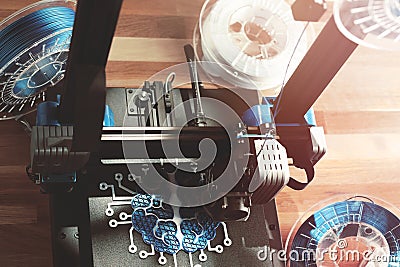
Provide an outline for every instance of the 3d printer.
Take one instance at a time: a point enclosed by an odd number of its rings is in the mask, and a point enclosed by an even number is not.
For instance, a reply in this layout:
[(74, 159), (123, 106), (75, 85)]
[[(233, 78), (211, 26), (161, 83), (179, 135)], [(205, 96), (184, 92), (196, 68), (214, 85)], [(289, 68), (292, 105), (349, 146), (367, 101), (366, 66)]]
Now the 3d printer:
[[(10, 88), (17, 95), (24, 94), (35, 103), (39, 101), (36, 125), (32, 130), (30, 178), (51, 195), (54, 265), (59, 266), (120, 266), (136, 264), (152, 266), (157, 264), (164, 265), (172, 259), (176, 263), (193, 265), (194, 254), (204, 266), (285, 266), (274, 257), (261, 263), (256, 256), (260, 247), (267, 246), (272, 249), (282, 249), (273, 198), (285, 185), (299, 190), (308, 185), (291, 178), (287, 168), (290, 157), (295, 166), (305, 170), (309, 183), (314, 176), (313, 167), (325, 152), (323, 133), (312, 118), (305, 117), (312, 105), (357, 45), (342, 36), (332, 18), (328, 23), (283, 89), (277, 97), (260, 97), (256, 91), (224, 88), (205, 90), (198, 77), (206, 77), (199, 71), (191, 47), (186, 47), (188, 76), (192, 82), (192, 88), (174, 88), (171, 80), (145, 82), (142, 88), (105, 88), (105, 66), (122, 1), (83, 1), (78, 1), (65, 78), (59, 60), (66, 61), (65, 45), (55, 53), (39, 61), (40, 65), (51, 69), (28, 74), (28, 81), (42, 84), (29, 90)], [(109, 236), (103, 233), (121, 224), (132, 224), (128, 237), (126, 229), (113, 229)], [(38, 100), (48, 85), (55, 83), (55, 87), (48, 91), (44, 100)], [(14, 107), (4, 102), (2, 112), (13, 111)], [(134, 231), (141, 233), (144, 241), (133, 239)], [(205, 247), (217, 253), (204, 256)], [(19, 112), (23, 113), (25, 102), (18, 103)], [(219, 238), (215, 231), (223, 231), (224, 239)], [(148, 257), (156, 252), (161, 254), (157, 259)], [(184, 253), (177, 254), (181, 249), (190, 254), (189, 260)], [(221, 241), (228, 248), (222, 253)], [(9, 79), (3, 83), (12, 85), (14, 81)], [(141, 249), (139, 257), (131, 256)], [(153, 231), (153, 236), (147, 236), (149, 229)], [(148, 244), (151, 248), (150, 252), (144, 251)], [(313, 7), (320, 13), (320, 5)], [(228, 237), (228, 228), (233, 234)]]

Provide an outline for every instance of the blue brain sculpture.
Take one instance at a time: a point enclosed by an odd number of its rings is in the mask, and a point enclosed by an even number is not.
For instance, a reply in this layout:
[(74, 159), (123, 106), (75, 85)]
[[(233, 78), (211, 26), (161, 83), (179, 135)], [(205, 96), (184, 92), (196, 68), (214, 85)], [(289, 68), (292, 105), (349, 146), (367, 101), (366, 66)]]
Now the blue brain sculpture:
[(211, 217), (204, 213), (197, 214), (194, 218), (186, 219), (180, 218), (179, 214), (175, 214), (171, 206), (165, 204), (156, 197), (151, 195), (143, 194), (138, 194), (133, 197), (132, 202), (133, 213), (132, 214), (132, 224), (134, 229), (141, 234), (143, 239), (146, 244), (153, 245), (156, 251), (171, 254), (175, 254), (181, 250), (192, 253), (198, 250), (206, 248), (208, 241), (214, 239), (216, 235), (216, 230), (220, 223), (213, 221)]

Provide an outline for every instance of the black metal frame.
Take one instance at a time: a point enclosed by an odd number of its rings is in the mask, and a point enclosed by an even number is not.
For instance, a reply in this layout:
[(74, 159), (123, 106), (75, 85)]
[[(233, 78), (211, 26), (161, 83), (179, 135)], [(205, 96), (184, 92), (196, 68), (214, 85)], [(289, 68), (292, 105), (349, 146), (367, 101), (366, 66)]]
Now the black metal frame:
[(120, 10), (122, 4), (122, 0), (80, 0), (77, 5), (77, 9), (66, 72), (64, 92), (62, 96), (59, 115), (61, 124), (74, 124), (74, 137), (72, 145), (72, 151), (77, 152), (89, 152), (95, 150), (100, 141), (106, 94), (105, 89), (105, 68), (118, 19)]
[(275, 121), (278, 124), (297, 123), (304, 124), (304, 116), (316, 101), (342, 66), (350, 56), (358, 45), (346, 38), (338, 29), (332, 15), (327, 23), (293, 74), (288, 81), (279, 95), (273, 109)]
[[(105, 69), (121, 6), (123, 0), (78, 0), (76, 14), (67, 67), (59, 114), (60, 121), (65, 125), (74, 125), (74, 135), (71, 150), (78, 152), (91, 152), (96, 150), (100, 142), (101, 136), (106, 94), (105, 81)], [(79, 179), (72, 192), (50, 194), (50, 209), (52, 230), (53, 260), (54, 266), (93, 266), (91, 246), (90, 225), (87, 188), (89, 182), (86, 176), (80, 174)], [(79, 227), (78, 236), (69, 236), (65, 233), (72, 227)], [(78, 239), (79, 236), (79, 243), (70, 240)]]

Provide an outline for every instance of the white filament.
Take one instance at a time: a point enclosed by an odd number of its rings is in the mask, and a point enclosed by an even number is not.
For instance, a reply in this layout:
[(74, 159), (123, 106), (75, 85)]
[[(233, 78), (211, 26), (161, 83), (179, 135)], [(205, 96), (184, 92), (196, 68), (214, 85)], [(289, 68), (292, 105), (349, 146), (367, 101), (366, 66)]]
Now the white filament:
[[(220, 0), (210, 7), (208, 0), (203, 7), (199, 24), (201, 41), (201, 49), (204, 56), (200, 60), (216, 63), (203, 66), (210, 75), (219, 77), (235, 86), (250, 89), (267, 89), (275, 87), (282, 83), (287, 66), (294, 49), (303, 29), (303, 23), (294, 21), (289, 4), (282, 0)], [(303, 57), (307, 49), (307, 38), (303, 37), (294, 54), (287, 76), (289, 78)]]

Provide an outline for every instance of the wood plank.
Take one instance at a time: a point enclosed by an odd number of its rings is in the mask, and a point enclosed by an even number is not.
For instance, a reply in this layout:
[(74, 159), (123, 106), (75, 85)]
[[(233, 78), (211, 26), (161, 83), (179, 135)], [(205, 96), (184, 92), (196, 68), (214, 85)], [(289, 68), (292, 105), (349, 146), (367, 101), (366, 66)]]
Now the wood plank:
[(136, 15), (161, 16), (165, 16), (178, 15), (177, 8), (177, 3), (174, 1), (157, 0), (147, 1), (133, 0), (123, 1), (123, 5), (121, 10), (121, 14), (124, 15), (128, 14), (131, 15)]
[(15, 134), (17, 135), (11, 134), (3, 133), (0, 139), (0, 166), (17, 165), (23, 162), (27, 165), (29, 164), (29, 137), (21, 130), (23, 134)]
[(185, 62), (185, 58), (183, 50), (183, 46), (186, 44), (191, 43), (191, 40), (185, 39), (175, 39), (153, 38), (139, 38), (119, 37), (115, 37), (112, 44), (109, 57), (109, 61), (133, 61), (156, 62)]
[[(314, 107), (318, 123), (326, 128), (328, 149), (327, 155), (316, 165), (316, 178), (308, 188), (300, 192), (285, 188), (277, 197), (282, 236), (285, 240), (290, 229), (296, 220), (308, 209), (316, 203), (324, 199), (343, 194), (364, 194), (382, 198), (400, 208), (400, 200), (398, 196), (400, 185), (398, 163), (400, 159), (400, 84), (399, 65), (400, 52), (388, 52), (359, 47), (332, 81)], [(155, 74), (177, 64), (185, 62), (182, 45), (192, 42), (192, 33), (204, 1), (170, 0), (125, 0), (107, 69), (107, 87), (137, 87)], [(25, 173), (25, 167), (29, 162), (29, 138), (18, 123), (12, 121), (0, 122), (0, 266), (51, 266), (51, 249), (48, 206), (48, 196), (39, 193), (39, 188), (28, 180)], [(0, 7), (0, 19), (5, 17), (36, 0), (2, 0)], [(312, 23), (317, 33), (321, 30), (325, 21), (331, 16), (332, 4), (330, 0), (329, 10), (318, 23)], [(291, 169), (292, 175), (304, 178), (302, 171)]]
[(37, 221), (37, 211), (35, 207), (35, 205), (31, 205), (30, 207), (25, 205), (23, 206), (15, 206), (17, 205), (8, 206), (0, 205), (0, 215), (1, 213), (0, 225), (19, 224), (32, 223), (36, 223)]
[[(107, 78), (107, 83), (106, 83), (108, 87), (123, 87), (138, 88), (143, 85), (144, 81), (150, 79), (153, 75), (174, 65), (179, 64), (178, 62), (155, 62), (133, 61), (109, 61), (106, 68)], [(166, 78), (164, 76), (163, 80)]]
[(155, 38), (165, 38), (188, 39), (192, 39), (195, 26), (197, 22), (197, 16), (190, 17), (188, 16), (172, 16), (140, 15), (135, 15), (122, 13), (119, 19), (116, 31), (115, 36), (120, 37), (132, 37)]
[(9, 10), (13, 12), (14, 12), (23, 8), (33, 3), (38, 2), (34, 0), (17, 0), (19, 1), (11, 0), (2, 0), (0, 9), (8, 11)]
[(25, 224), (21, 223), (16, 225), (0, 225), (1, 246), (0, 255), (0, 261), (2, 266), (32, 266), (39, 267), (52, 266), (51, 242), (49, 233), (51, 233), (47, 223), (43, 225), (33, 224)]
[(369, 134), (357, 134), (327, 135), (326, 137), (328, 149), (325, 159), (347, 159), (351, 160), (370, 159), (398, 159), (400, 156), (400, 145), (398, 141), (400, 137), (400, 133), (391, 133), (381, 134), (373, 132)]
[(318, 122), (322, 122), (321, 124), (324, 128), (326, 134), (351, 134), (370, 133), (373, 126), (374, 130), (374, 133), (396, 133), (400, 132), (400, 110), (367, 110), (363, 111), (316, 111), (316, 117)]
[(362, 47), (358, 47), (354, 53), (339, 72), (329, 85), (315, 105), (315, 110), (334, 111), (332, 110), (345, 111), (349, 110), (356, 111), (361, 111), (365, 110), (376, 111), (386, 110), (393, 111), (399, 110), (400, 96), (400, 92), (399, 87), (400, 81), (398, 61), (400, 57), (400, 52), (380, 51)]

